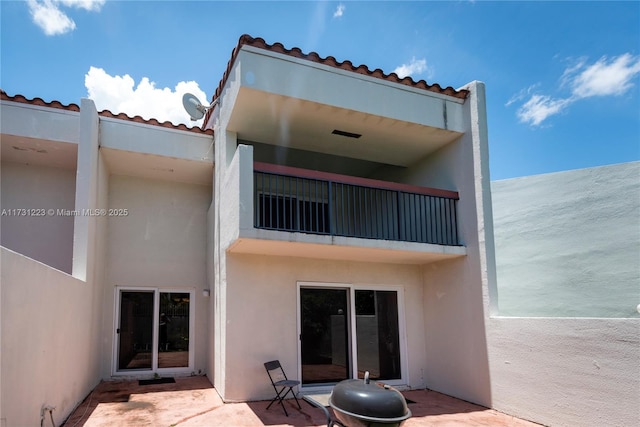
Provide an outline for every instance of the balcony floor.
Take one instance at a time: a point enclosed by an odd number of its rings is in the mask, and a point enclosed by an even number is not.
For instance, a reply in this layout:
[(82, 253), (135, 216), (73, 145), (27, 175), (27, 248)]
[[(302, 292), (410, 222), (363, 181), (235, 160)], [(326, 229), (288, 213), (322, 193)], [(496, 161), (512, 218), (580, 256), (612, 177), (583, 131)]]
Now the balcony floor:
[(324, 236), (300, 233), (282, 232), (267, 230), (252, 229), (248, 231), (243, 231), (243, 235), (231, 244), (228, 250), (233, 253), (244, 253), (265, 255), (370, 262), (381, 262), (403, 264), (426, 264), (442, 260), (465, 256), (466, 248), (462, 246), (447, 246), (430, 244), (353, 238), (337, 236)]
[[(285, 416), (282, 408), (274, 405), (267, 412), (268, 401), (224, 404), (206, 377), (177, 378), (175, 383), (138, 386), (138, 381), (112, 381), (100, 383), (67, 419), (64, 427), (92, 427), (111, 426), (115, 423), (122, 426), (316, 426), (326, 426), (326, 420), (321, 410), (301, 400), (301, 411), (292, 400), (286, 402), (289, 417)], [(408, 405), (413, 415), (402, 426), (411, 427), (432, 425), (445, 426), (538, 426), (535, 424), (429, 390), (415, 390), (402, 393), (413, 402)]]

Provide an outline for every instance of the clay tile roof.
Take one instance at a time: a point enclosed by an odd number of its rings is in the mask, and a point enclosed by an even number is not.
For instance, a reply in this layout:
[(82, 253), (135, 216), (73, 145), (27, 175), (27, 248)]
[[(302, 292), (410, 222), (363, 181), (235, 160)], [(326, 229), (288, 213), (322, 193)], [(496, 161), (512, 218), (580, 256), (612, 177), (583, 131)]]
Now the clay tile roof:
[(79, 112), (80, 110), (79, 106), (75, 104), (64, 105), (58, 101), (47, 102), (42, 99), (37, 97), (32, 99), (29, 99), (22, 95), (9, 96), (4, 90), (0, 89), (0, 99), (5, 101), (9, 101), (23, 103), (33, 105), (41, 106), (66, 110), (71, 111)]
[[(160, 122), (156, 119), (145, 119), (138, 115), (130, 117), (124, 113), (114, 114), (108, 110), (103, 110), (98, 113), (100, 116), (136, 122), (151, 125), (174, 129), (199, 133), (213, 134), (213, 130), (204, 130), (199, 127), (190, 128), (183, 124), (176, 125), (168, 121)], [(9, 96), (4, 90), (0, 89), (0, 99), (8, 101), (18, 102), (28, 104), (79, 112), (81, 108), (76, 104), (65, 105), (57, 101), (46, 102), (40, 98), (29, 99), (22, 95)]]
[(199, 127), (195, 127), (189, 128), (184, 124), (180, 124), (176, 125), (169, 121), (161, 122), (154, 118), (150, 119), (145, 119), (138, 115), (131, 117), (124, 113), (120, 113), (116, 115), (109, 110), (102, 110), (97, 114), (103, 117), (113, 118), (117, 119), (130, 121), (145, 124), (175, 129), (200, 133), (208, 134), (213, 135), (213, 129), (204, 130)]
[[(331, 56), (323, 58), (316, 52), (307, 53), (303, 53), (300, 48), (295, 47), (291, 49), (287, 49), (279, 42), (270, 45), (261, 38), (254, 38), (249, 35), (245, 34), (241, 36), (237, 45), (232, 52), (232, 54), (222, 78), (212, 98), (212, 103), (220, 96), (231, 69), (242, 46), (250, 46), (275, 52), (353, 72), (417, 88), (442, 94), (461, 99), (465, 99), (468, 95), (468, 90), (457, 90), (451, 87), (442, 88), (439, 84), (429, 84), (424, 80), (415, 81), (410, 77), (401, 78), (395, 73), (386, 74), (380, 69), (376, 69), (372, 71), (365, 65), (355, 66), (349, 61), (338, 62), (335, 57)], [(210, 112), (210, 110), (205, 118), (205, 124), (208, 119)]]

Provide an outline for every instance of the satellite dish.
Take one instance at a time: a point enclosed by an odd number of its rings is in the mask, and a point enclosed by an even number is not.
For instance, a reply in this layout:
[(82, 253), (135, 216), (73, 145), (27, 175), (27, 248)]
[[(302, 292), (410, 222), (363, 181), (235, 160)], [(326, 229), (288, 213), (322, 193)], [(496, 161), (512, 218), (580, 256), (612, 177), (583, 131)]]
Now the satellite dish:
[(202, 119), (207, 110), (215, 105), (217, 101), (214, 104), (206, 106), (201, 103), (196, 96), (190, 93), (185, 93), (183, 96), (183, 106), (190, 116), (191, 120), (196, 121)]

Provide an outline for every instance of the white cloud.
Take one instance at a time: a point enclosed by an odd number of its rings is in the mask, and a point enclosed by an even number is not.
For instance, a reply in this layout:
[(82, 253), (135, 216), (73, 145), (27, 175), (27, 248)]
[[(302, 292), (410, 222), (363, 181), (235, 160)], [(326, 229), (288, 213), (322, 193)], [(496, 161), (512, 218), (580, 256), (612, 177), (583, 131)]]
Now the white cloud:
[(333, 17), (334, 18), (342, 17), (344, 13), (345, 9), (345, 5), (341, 3), (340, 3), (334, 12)]
[(517, 93), (515, 94), (506, 102), (505, 106), (509, 106), (514, 103), (517, 102), (521, 101), (531, 94), (531, 93), (541, 84), (537, 83), (521, 90)]
[(568, 106), (577, 101), (598, 96), (621, 96), (634, 85), (634, 80), (640, 73), (640, 57), (634, 56), (629, 53), (626, 53), (610, 59), (604, 56), (590, 66), (583, 57), (565, 70), (559, 80), (559, 89), (570, 88), (570, 94), (564, 97), (554, 97), (537, 93), (531, 94), (536, 85), (521, 91), (512, 97), (506, 104), (507, 107), (517, 101), (521, 101), (530, 95), (529, 99), (519, 108), (516, 114), (520, 121), (535, 126), (539, 125), (548, 118), (564, 111)]
[(392, 71), (395, 73), (401, 78), (408, 76), (411, 76), (423, 73), (428, 70), (426, 59), (416, 59), (414, 56), (409, 63), (397, 67)]
[(576, 60), (568, 57), (567, 61), (572, 61), (576, 62), (571, 66), (567, 67), (560, 78), (560, 88), (562, 89), (568, 87), (566, 86), (571, 86), (573, 78), (574, 78), (576, 73), (585, 66), (587, 58), (583, 57)]
[(56, 0), (60, 3), (66, 6), (70, 7), (74, 7), (87, 10), (88, 11), (100, 11), (101, 7), (105, 4), (106, 0)]
[(633, 57), (629, 52), (609, 60), (604, 56), (594, 64), (581, 71), (572, 81), (573, 95), (578, 98), (584, 98), (594, 96), (614, 96), (621, 95), (633, 86), (633, 80), (640, 72), (640, 57)]
[(517, 115), (521, 122), (527, 122), (535, 126), (540, 124), (550, 116), (560, 113), (560, 112), (573, 101), (570, 99), (554, 99), (548, 96), (540, 95), (535, 94), (526, 103), (519, 108)]
[(75, 22), (60, 10), (52, 1), (46, 0), (43, 2), (39, 2), (35, 0), (29, 0), (28, 5), (30, 13), (35, 24), (39, 26), (44, 32), (48, 36), (63, 34), (73, 30), (76, 28)]
[(40, 27), (47, 36), (60, 35), (72, 31), (76, 28), (75, 22), (66, 13), (61, 10), (60, 5), (77, 8), (84, 9), (88, 11), (99, 11), (104, 4), (106, 0), (28, 0), (27, 4), (34, 23)]
[(182, 98), (185, 92), (193, 93), (202, 103), (207, 103), (208, 99), (206, 95), (195, 81), (181, 82), (177, 83), (173, 90), (169, 88), (156, 88), (154, 82), (144, 76), (136, 86), (133, 78), (127, 74), (123, 76), (111, 76), (102, 69), (91, 66), (85, 77), (85, 86), (88, 92), (88, 97), (94, 101), (99, 112), (106, 109), (115, 114), (124, 113), (130, 116), (138, 115), (146, 119), (154, 118), (161, 122), (169, 121), (175, 124), (183, 123), (190, 127), (201, 124), (201, 121), (193, 122), (182, 106)]

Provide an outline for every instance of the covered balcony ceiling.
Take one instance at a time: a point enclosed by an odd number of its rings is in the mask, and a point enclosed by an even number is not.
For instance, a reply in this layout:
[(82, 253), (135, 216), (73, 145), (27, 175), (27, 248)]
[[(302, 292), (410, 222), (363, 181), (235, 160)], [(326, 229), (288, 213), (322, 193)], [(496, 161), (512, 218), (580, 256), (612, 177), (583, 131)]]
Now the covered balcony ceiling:
[[(462, 133), (364, 113), (290, 97), (267, 93), (242, 86), (235, 102), (227, 130), (236, 132), (240, 139), (334, 155), (405, 167), (460, 137)], [(355, 138), (332, 133), (335, 130), (362, 136)]]
[(77, 143), (71, 143), (19, 136), (6, 134), (2, 134), (1, 139), (1, 158), (3, 162), (12, 162), (24, 164), (44, 166), (75, 170), (77, 161), (77, 151), (78, 147)]
[(200, 162), (163, 156), (147, 153), (140, 153), (107, 148), (102, 147), (100, 151), (104, 157), (110, 174), (133, 176), (158, 180), (170, 181), (211, 186), (212, 185), (213, 163), (209, 162)]

